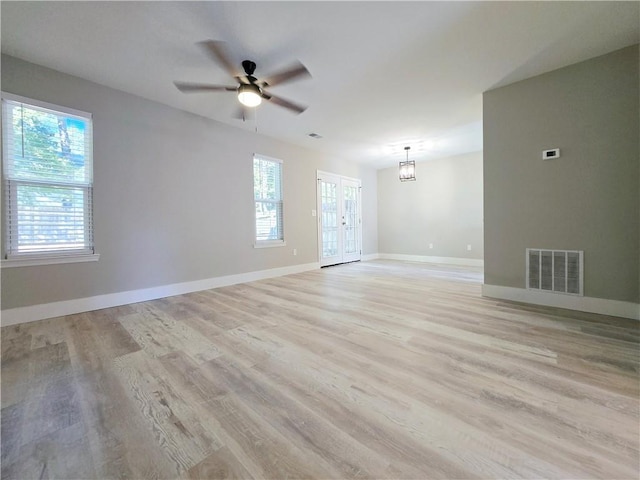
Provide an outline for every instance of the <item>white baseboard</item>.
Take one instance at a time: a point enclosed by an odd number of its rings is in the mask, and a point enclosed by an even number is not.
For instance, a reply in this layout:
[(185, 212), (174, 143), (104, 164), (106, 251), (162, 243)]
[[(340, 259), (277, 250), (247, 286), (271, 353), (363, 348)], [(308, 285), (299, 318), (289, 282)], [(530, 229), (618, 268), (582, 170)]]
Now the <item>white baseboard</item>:
[(128, 291), (70, 300), (2, 310), (1, 326), (15, 325), (45, 319), (134, 303), (215, 288), (308, 271), (321, 268), (318, 262), (291, 266), (199, 280)]
[(484, 267), (484, 259), (475, 259), (452, 257), (423, 256), (419, 255), (392, 254), (386, 253), (381, 253), (377, 255), (379, 259), (383, 259), (403, 261), (419, 262), (428, 263), (454, 265), (465, 266)]
[(379, 254), (375, 253), (377, 254), (372, 254), (362, 255), (361, 257), (361, 261), (369, 261), (376, 260), (380, 258)]
[(499, 299), (574, 310), (593, 313), (640, 320), (640, 304), (629, 302), (588, 297), (558, 294), (511, 287), (484, 284), (482, 287), (482, 296)]

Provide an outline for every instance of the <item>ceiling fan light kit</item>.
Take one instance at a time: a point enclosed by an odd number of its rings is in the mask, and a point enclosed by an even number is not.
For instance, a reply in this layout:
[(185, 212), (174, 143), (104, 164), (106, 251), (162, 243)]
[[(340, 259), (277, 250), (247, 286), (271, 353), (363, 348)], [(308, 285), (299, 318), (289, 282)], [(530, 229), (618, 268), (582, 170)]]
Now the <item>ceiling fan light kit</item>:
[(261, 104), (262, 100), (262, 93), (260, 89), (257, 85), (253, 84), (243, 84), (238, 87), (238, 99), (244, 106), (249, 107), (255, 107)]

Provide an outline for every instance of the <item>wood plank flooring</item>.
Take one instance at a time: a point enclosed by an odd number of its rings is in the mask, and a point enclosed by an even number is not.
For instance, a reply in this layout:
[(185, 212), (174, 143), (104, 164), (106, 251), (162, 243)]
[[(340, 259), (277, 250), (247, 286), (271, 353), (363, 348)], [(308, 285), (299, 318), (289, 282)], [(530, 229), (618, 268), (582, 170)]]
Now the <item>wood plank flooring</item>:
[(2, 479), (217, 478), (419, 479), (556, 478), (639, 479), (639, 420), (640, 322), (491, 300), (480, 297), (481, 269), (374, 260), (11, 327), (2, 328)]

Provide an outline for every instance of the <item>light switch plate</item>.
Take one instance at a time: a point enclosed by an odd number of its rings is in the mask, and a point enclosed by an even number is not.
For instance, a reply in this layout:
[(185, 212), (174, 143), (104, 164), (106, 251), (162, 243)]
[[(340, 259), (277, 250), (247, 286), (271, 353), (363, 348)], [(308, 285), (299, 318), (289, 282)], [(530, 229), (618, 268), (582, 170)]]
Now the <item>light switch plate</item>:
[(560, 150), (561, 149), (557, 148), (556, 149), (544, 150), (542, 153), (542, 157), (544, 160), (555, 159), (560, 157)]

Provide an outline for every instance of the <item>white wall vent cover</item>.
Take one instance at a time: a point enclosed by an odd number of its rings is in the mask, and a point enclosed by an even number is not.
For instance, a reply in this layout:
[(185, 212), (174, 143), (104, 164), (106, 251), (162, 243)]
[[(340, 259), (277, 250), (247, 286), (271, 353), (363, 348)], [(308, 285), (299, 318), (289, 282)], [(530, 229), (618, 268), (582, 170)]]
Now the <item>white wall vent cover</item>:
[(526, 268), (527, 288), (555, 293), (578, 295), (583, 296), (583, 251), (550, 250), (526, 248)]

